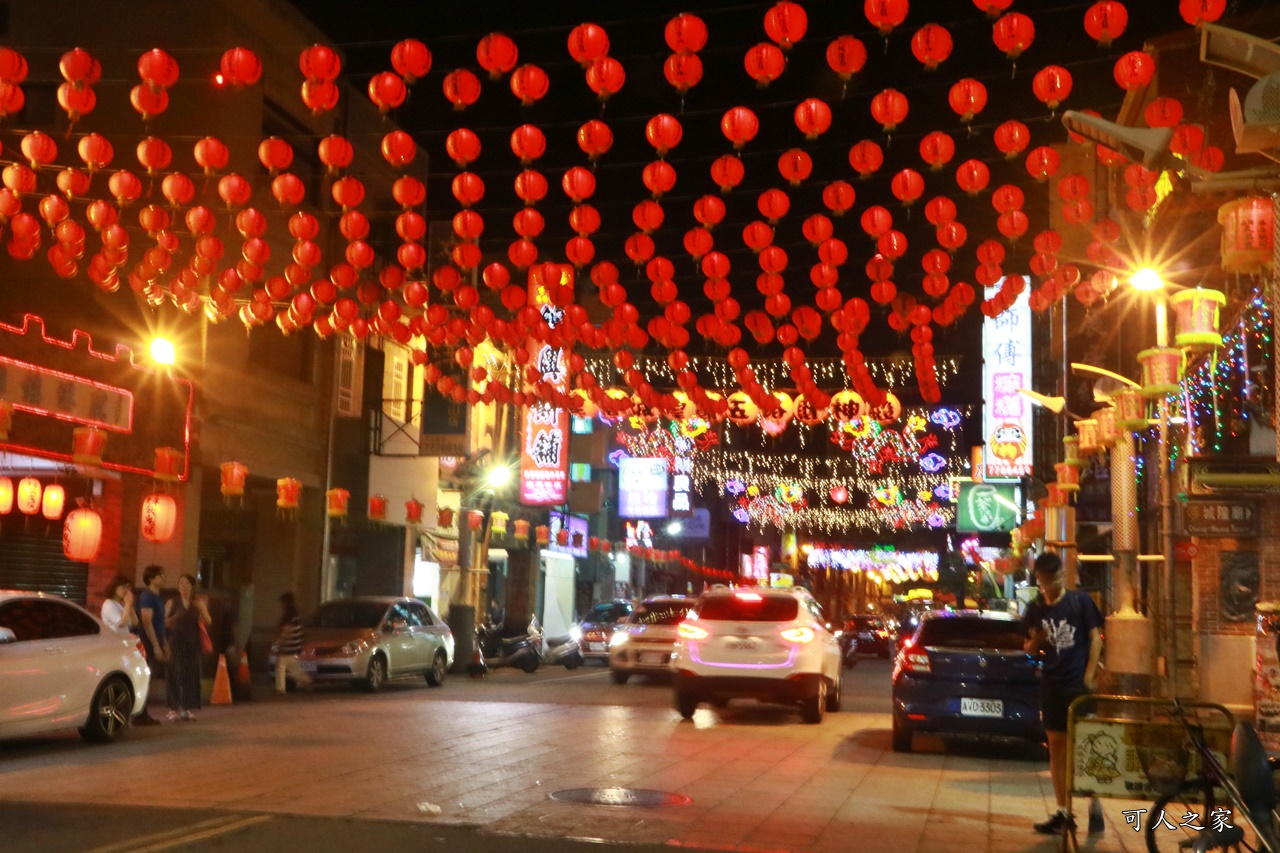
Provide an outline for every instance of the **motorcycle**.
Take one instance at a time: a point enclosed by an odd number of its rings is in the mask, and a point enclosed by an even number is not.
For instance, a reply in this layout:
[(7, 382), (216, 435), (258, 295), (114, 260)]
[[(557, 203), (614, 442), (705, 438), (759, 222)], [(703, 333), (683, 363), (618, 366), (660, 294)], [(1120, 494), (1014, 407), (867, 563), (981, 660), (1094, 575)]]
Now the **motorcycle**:
[(535, 672), (543, 660), (539, 648), (541, 644), (541, 632), (534, 620), (524, 635), (513, 637), (501, 637), (501, 626), (487, 624), (478, 626), (476, 630), (476, 642), (482, 656), (485, 668), (509, 666), (521, 669), (528, 673)]
[(575, 669), (583, 664), (584, 660), (579, 643), (568, 634), (560, 637), (544, 638), (543, 662), (550, 665), (559, 664), (570, 670)]

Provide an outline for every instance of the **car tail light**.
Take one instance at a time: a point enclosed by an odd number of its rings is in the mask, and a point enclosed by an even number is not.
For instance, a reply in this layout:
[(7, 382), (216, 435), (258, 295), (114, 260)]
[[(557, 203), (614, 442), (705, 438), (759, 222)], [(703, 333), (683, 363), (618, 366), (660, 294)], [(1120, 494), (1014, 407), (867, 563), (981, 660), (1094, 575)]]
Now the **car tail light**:
[(689, 640), (702, 640), (709, 636), (709, 632), (699, 627), (688, 622), (681, 622), (678, 626), (678, 632), (681, 638)]
[(740, 592), (742, 591), (734, 593), (735, 598), (744, 601), (758, 602), (763, 600), (760, 594), (752, 592)]
[(929, 656), (925, 649), (912, 645), (905, 645), (901, 651), (896, 661), (892, 679), (896, 681), (899, 675), (904, 672), (927, 673), (931, 672), (931, 664)]
[(144, 644), (141, 639), (138, 639), (135, 644), (137, 650), (143, 657), (145, 661), (146, 658), (146, 649)]
[(781, 636), (788, 641), (796, 643), (806, 643), (811, 641), (815, 636), (814, 632), (810, 627), (800, 626), (781, 631)]

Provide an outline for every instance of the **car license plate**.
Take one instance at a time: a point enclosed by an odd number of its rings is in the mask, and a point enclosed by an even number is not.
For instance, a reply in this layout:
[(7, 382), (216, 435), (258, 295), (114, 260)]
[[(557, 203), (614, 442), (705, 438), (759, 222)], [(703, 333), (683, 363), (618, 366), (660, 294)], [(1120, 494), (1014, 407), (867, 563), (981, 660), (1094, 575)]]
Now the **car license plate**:
[(308, 673), (315, 673), (317, 670), (317, 663), (314, 661), (300, 661), (300, 666), (303, 672)]
[(741, 639), (730, 639), (727, 643), (727, 648), (734, 650), (754, 650), (756, 647), (756, 638), (743, 638)]
[(605, 643), (589, 643), (588, 646), (589, 651), (605, 651)]
[(965, 716), (998, 717), (1003, 717), (1003, 701), (995, 699), (960, 698), (961, 714)]
[(640, 663), (644, 665), (663, 665), (667, 662), (663, 653), (657, 652), (647, 652), (640, 655)]

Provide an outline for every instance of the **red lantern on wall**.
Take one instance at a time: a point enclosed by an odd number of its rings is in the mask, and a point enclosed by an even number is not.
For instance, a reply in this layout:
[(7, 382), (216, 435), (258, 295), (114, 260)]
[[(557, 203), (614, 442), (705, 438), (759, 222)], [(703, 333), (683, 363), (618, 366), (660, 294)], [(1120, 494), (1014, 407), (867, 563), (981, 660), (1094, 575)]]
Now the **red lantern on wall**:
[(93, 426), (88, 426), (73, 429), (73, 459), (77, 464), (96, 465), (101, 464), (107, 436), (105, 431)]
[(294, 478), (283, 478), (277, 480), (277, 507), (283, 509), (296, 509), (299, 505), (302, 486), (301, 482)]
[(406, 523), (410, 525), (417, 525), (421, 523), (424, 506), (422, 502), (415, 499), (411, 499), (405, 502), (405, 511)]
[(327, 514), (331, 517), (345, 518), (348, 514), (350, 491), (342, 488), (334, 488), (326, 491), (326, 502)]
[(370, 521), (379, 522), (386, 522), (387, 498), (381, 495), (373, 495), (368, 498), (368, 517)]
[(537, 544), (541, 546), (545, 546), (549, 544), (550, 540), (550, 530), (548, 526), (544, 525), (538, 525), (535, 530)]
[(80, 506), (68, 514), (63, 529), (63, 550), (68, 559), (81, 562), (90, 562), (97, 554), (101, 543), (102, 527), (102, 519), (98, 512), (90, 507)]
[(176, 527), (176, 502), (173, 496), (165, 493), (151, 493), (143, 499), (141, 509), (141, 531), (145, 539), (152, 542), (163, 543), (172, 540)]

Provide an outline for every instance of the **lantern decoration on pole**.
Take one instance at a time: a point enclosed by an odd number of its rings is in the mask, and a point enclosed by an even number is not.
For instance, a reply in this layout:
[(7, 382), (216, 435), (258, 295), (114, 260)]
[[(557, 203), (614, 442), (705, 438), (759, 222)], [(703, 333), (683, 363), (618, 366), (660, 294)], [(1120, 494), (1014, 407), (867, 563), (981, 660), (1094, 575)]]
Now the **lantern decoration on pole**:
[(467, 520), (467, 525), (469, 530), (474, 531), (478, 531), (482, 529), (484, 522), (484, 512), (481, 510), (470, 510), (466, 512)]
[(1064, 454), (1063, 463), (1078, 468), (1083, 467), (1085, 461), (1080, 452), (1080, 440), (1078, 436), (1068, 435), (1063, 438)]
[(1115, 408), (1105, 407), (1094, 412), (1092, 420), (1096, 423), (1098, 445), (1102, 447), (1113, 447), (1119, 438), (1120, 433), (1116, 418)]
[(387, 499), (384, 495), (373, 495), (368, 498), (368, 517), (371, 522), (386, 523)]
[(1169, 302), (1175, 313), (1177, 330), (1175, 340), (1176, 346), (1198, 350), (1205, 350), (1221, 346), (1222, 338), (1219, 330), (1220, 310), (1226, 303), (1226, 295), (1219, 291), (1201, 288), (1193, 288), (1176, 293), (1169, 298)]
[(1056, 482), (1046, 484), (1047, 494), (1044, 504), (1046, 506), (1064, 506), (1068, 501), (1068, 497), (1066, 491)]
[(454, 509), (448, 507), (438, 508), (437, 515), (437, 527), (440, 529), (451, 529), (454, 524)]
[(8, 438), (8, 433), (12, 423), (13, 407), (12, 403), (0, 398), (0, 441), (6, 441)]
[(73, 459), (76, 463), (86, 465), (100, 465), (107, 438), (106, 432), (94, 426), (85, 426), (73, 430)]
[(424, 505), (421, 501), (412, 498), (405, 503), (405, 510), (406, 524), (416, 526), (421, 524)]
[(141, 530), (145, 539), (152, 542), (163, 543), (172, 540), (176, 527), (176, 502), (173, 496), (166, 493), (158, 492), (147, 495), (143, 500), (141, 510)]
[(535, 530), (536, 538), (536, 543), (540, 546), (547, 546), (550, 541), (550, 528), (546, 525), (538, 525)]
[(6, 515), (10, 513), (14, 505), (15, 493), (13, 480), (7, 476), (0, 476), (0, 515)]
[(156, 447), (155, 452), (155, 468), (153, 476), (157, 480), (168, 482), (178, 481), (181, 477), (182, 460), (183, 456), (182, 451), (171, 447)]
[(248, 473), (248, 468), (241, 463), (233, 461), (220, 464), (220, 470), (221, 482), (220, 489), (225, 504), (229, 505), (232, 497), (238, 498), (242, 506), (245, 489), (245, 483)]
[(523, 519), (518, 519), (513, 522), (515, 540), (522, 542), (527, 541), (529, 535), (530, 525), (530, 521)]
[(1183, 365), (1183, 353), (1179, 349), (1167, 347), (1147, 348), (1137, 354), (1141, 367), (1141, 376), (1142, 394), (1149, 398), (1161, 398), (1179, 391)]
[(1056, 480), (1056, 486), (1065, 493), (1077, 492), (1080, 488), (1080, 469), (1064, 461), (1055, 464)]
[(1249, 196), (1226, 203), (1219, 208), (1217, 217), (1222, 229), (1220, 248), (1222, 268), (1229, 272), (1254, 274), (1272, 266), (1274, 236), (1272, 203), (1267, 199), (1256, 196)]
[(102, 519), (98, 512), (91, 507), (83, 505), (83, 500), (79, 500), (79, 507), (67, 514), (63, 530), (63, 550), (68, 559), (81, 562), (90, 562), (97, 554), (101, 543), (102, 527)]
[(505, 536), (508, 529), (509, 514), (500, 510), (494, 511), (491, 515), (491, 533), (498, 536)]
[(1134, 388), (1124, 388), (1116, 393), (1113, 398), (1116, 424), (1121, 430), (1138, 431), (1144, 430), (1149, 426), (1146, 414), (1146, 402), (1140, 389)]
[(1086, 456), (1092, 455), (1101, 449), (1098, 436), (1098, 425), (1096, 420), (1090, 418), (1074, 421), (1078, 440), (1078, 449), (1080, 453)]
[(54, 482), (44, 489), (41, 501), (41, 513), (45, 519), (52, 521), (61, 518), (66, 498), (64, 486)]
[(338, 487), (326, 491), (326, 501), (327, 515), (331, 518), (337, 518), (345, 520), (348, 515), (348, 511), (350, 494), (349, 490)]
[(282, 478), (277, 480), (277, 503), (278, 515), (290, 520), (294, 518), (299, 505), (302, 486), (301, 482), (294, 478)]
[(36, 477), (25, 477), (19, 481), (17, 492), (17, 503), (19, 511), (23, 514), (29, 516), (37, 514), (41, 507), (41, 499), (43, 488), (41, 483)]

